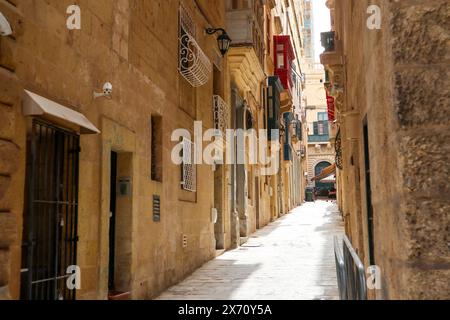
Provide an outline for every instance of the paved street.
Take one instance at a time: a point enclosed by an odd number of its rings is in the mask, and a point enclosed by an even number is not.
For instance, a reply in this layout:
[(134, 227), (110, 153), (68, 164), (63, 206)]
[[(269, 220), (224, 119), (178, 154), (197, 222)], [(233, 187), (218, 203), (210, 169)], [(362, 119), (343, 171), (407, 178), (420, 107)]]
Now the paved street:
[(308, 203), (254, 234), (247, 243), (238, 249), (227, 252), (221, 256), (206, 264), (181, 283), (167, 290), (158, 299), (175, 299), (179, 300), (188, 299), (198, 300), (209, 299), (239, 300), (280, 299), (308, 300), (321, 299), (338, 299), (338, 294), (333, 249), (333, 235), (343, 234), (343, 226), (336, 205), (330, 202), (321, 201), (314, 203)]

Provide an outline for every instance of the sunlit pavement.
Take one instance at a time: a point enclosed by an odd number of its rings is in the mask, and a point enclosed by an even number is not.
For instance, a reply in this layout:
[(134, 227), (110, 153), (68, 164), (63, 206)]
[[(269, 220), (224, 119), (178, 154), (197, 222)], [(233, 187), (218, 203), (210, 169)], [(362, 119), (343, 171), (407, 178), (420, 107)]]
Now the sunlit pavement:
[(181, 283), (167, 290), (157, 299), (170, 300), (203, 300), (207, 299), (240, 300), (271, 300), (278, 299), (297, 300), (338, 299), (339, 295), (337, 286), (333, 247), (333, 236), (343, 234), (343, 225), (335, 202), (318, 201), (314, 203), (307, 203), (275, 222), (260, 230), (251, 237), (248, 242), (238, 249), (226, 252), (221, 256), (206, 264)]

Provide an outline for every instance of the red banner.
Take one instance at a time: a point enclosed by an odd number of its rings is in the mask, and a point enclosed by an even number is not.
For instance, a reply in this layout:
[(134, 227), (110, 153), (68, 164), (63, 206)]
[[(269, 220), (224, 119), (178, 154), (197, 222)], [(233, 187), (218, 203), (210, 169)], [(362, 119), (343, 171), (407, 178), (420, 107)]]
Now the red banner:
[(328, 113), (328, 117), (329, 121), (335, 121), (335, 99), (331, 96), (328, 95), (328, 92), (327, 94), (327, 101)]

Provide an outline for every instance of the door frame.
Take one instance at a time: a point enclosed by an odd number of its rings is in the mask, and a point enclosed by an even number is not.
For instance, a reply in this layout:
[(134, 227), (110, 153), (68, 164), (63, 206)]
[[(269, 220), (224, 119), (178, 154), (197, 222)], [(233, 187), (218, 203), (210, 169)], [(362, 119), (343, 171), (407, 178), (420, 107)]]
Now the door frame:
[[(31, 123), (31, 131), (27, 133), (30, 140), (27, 150), (26, 187), (27, 195), (25, 199), (23, 229), (23, 243), (21, 280), (21, 298), (29, 300), (76, 300), (76, 289), (68, 289), (66, 282), (71, 274), (67, 274), (68, 267), (77, 265), (78, 219), (79, 195), (80, 135), (72, 131), (65, 129), (43, 120), (34, 118)], [(45, 277), (39, 274), (38, 265), (44, 266), (48, 271)], [(39, 225), (36, 211), (40, 212), (39, 217), (48, 219)], [(39, 240), (49, 242), (44, 246), (37, 247)], [(42, 285), (36, 294), (33, 293), (33, 286)], [(45, 145), (37, 143), (43, 138)], [(44, 232), (47, 224), (46, 235), (37, 233)], [(38, 168), (43, 161), (43, 168)], [(52, 288), (48, 285), (53, 281)], [(45, 128), (45, 138), (42, 132)], [(37, 210), (36, 206), (43, 207)]]
[(367, 116), (363, 119), (363, 137), (364, 159), (365, 186), (366, 207), (367, 229), (368, 250), (369, 252), (368, 256), (370, 265), (376, 265), (375, 259), (374, 220), (373, 204), (372, 199), (371, 179), (370, 156), (369, 135), (369, 131)]
[[(99, 219), (100, 229), (99, 239), (100, 243), (99, 272), (99, 286), (97, 299), (102, 300), (107, 299), (109, 294), (109, 241), (110, 219), (110, 194), (111, 183), (110, 178), (111, 170), (110, 166), (111, 162), (111, 152), (124, 153), (130, 154), (132, 158), (131, 191), (131, 233), (130, 237), (133, 239), (137, 226), (134, 217), (137, 217), (137, 194), (133, 190), (136, 183), (135, 179), (138, 175), (138, 162), (136, 156), (136, 140), (135, 133), (111, 119), (103, 115), (101, 122), (102, 145), (101, 172), (101, 211)], [(137, 261), (137, 257), (136, 253), (133, 249), (131, 252), (131, 268), (130, 272), (133, 273), (136, 267)], [(131, 298), (133, 298), (133, 283), (131, 278), (129, 286), (131, 293)]]

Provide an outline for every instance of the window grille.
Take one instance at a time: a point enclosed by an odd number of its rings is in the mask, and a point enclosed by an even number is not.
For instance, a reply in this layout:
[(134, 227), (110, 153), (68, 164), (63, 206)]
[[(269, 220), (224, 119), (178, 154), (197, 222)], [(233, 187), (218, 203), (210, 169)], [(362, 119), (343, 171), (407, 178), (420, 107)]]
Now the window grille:
[(197, 181), (197, 177), (196, 166), (194, 162), (195, 156), (195, 148), (193, 143), (187, 138), (183, 138), (182, 145), (183, 143), (183, 147), (182, 154), (183, 152), (182, 175), (182, 180), (181, 184), (183, 189), (184, 190), (192, 192), (196, 192), (197, 184), (196, 186)]
[(212, 72), (212, 64), (209, 59), (199, 46), (195, 39), (196, 32), (195, 23), (186, 9), (182, 6), (180, 6), (179, 13), (179, 70), (184, 79), (193, 87), (199, 87), (207, 83)]
[(219, 96), (214, 94), (213, 98), (213, 102), (214, 124), (214, 129), (222, 131), (223, 135), (224, 133), (225, 135), (228, 124), (228, 120), (229, 110), (228, 106), (224, 100)]

